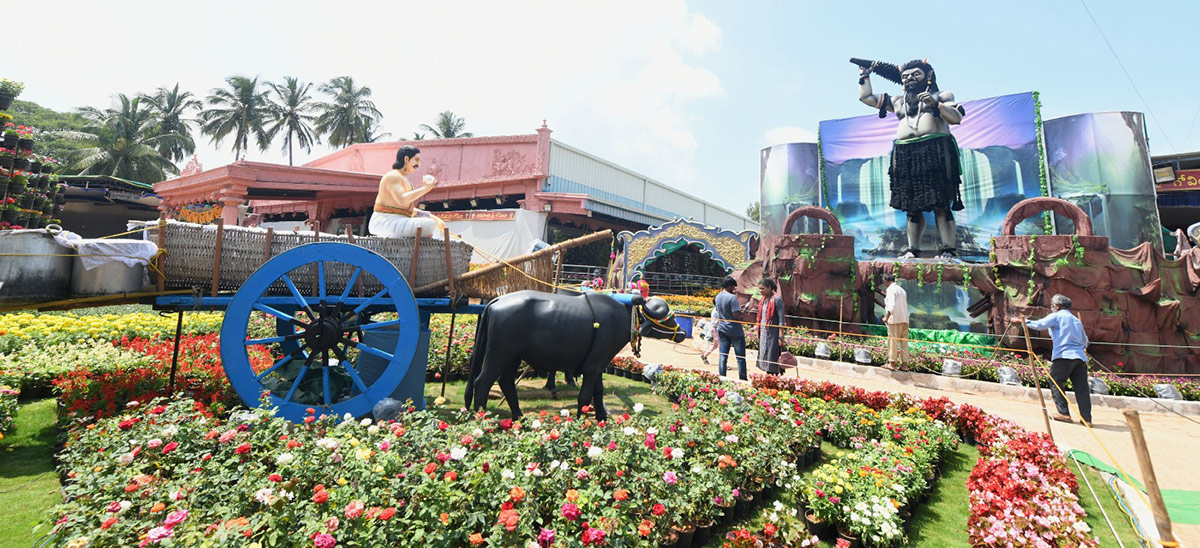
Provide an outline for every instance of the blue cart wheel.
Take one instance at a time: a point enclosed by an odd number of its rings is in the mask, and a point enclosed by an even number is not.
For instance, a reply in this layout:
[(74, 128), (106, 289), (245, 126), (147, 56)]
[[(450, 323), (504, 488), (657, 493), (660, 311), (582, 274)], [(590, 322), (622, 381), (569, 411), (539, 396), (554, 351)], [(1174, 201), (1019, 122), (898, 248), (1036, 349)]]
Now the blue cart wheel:
[[(296, 422), (302, 421), (310, 407), (319, 414), (366, 416), (377, 402), (391, 395), (408, 372), (418, 347), (419, 317), (416, 301), (407, 282), (390, 262), (370, 250), (346, 243), (326, 242), (301, 245), (274, 257), (258, 268), (238, 290), (225, 313), (221, 334), (222, 365), (233, 387), (246, 406), (257, 407), (264, 393), (269, 393), (270, 404), (279, 408), (279, 415)], [(253, 312), (262, 312), (277, 320), (276, 337), (248, 340), (248, 327)], [(394, 349), (363, 344), (361, 334), (384, 329), (399, 331)], [(358, 357), (368, 353), (388, 363), (374, 381), (358, 372)], [(266, 345), (276, 359), (272, 365), (255, 370), (250, 361), (251, 346)], [(352, 296), (358, 280), (365, 286), (383, 286), (360, 296)], [(395, 312), (398, 318), (373, 322), (371, 312)]]

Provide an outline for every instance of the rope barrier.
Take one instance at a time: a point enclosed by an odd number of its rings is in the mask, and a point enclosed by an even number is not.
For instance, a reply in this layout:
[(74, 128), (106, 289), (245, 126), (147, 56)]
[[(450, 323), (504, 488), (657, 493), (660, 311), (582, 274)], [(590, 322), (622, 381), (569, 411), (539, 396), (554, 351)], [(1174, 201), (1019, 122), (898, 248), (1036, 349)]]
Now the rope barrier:
[(1086, 484), (1110, 529), (1120, 548), (1124, 548), (1124, 545), (1116, 531), (1113, 523), (1109, 517), (1095, 490), (1091, 485), (1090, 480), (1084, 472), (1079, 462), (1074, 453), (1067, 449), (1067, 453), (1074, 462), (1078, 471), (1080, 476), (1084, 479)]
[[(1132, 476), (1127, 473), (1116, 458), (1096, 433), (1089, 422), (1083, 419), (1076, 404), (1067, 398), (1065, 391), (1054, 378), (1050, 376), (1043, 360), (1039, 356), (1033, 355), (1034, 359), (1050, 379), (1051, 383), (1061, 396), (1068, 406), (1069, 411), (1079, 414), (1081, 418), (1080, 423), (1084, 425), (1086, 429), (1112, 462), (1128, 484), (1135, 485)], [(1169, 548), (1174, 548), (1179, 546), (1178, 542), (1160, 540), (1157, 544)], [(1147, 507), (1152, 507), (1145, 494), (1137, 489), (1133, 489)]]

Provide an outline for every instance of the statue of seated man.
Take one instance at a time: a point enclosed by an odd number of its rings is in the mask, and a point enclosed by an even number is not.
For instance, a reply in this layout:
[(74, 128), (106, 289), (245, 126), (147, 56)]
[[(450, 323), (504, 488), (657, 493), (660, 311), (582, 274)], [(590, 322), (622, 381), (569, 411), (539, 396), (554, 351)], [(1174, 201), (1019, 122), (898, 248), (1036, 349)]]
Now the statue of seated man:
[(419, 167), (421, 153), (417, 147), (407, 145), (401, 147), (397, 152), (393, 168), (380, 179), (379, 191), (369, 223), (368, 228), (372, 235), (396, 238), (407, 237), (415, 237), (419, 227), (422, 237), (442, 238), (445, 225), (442, 220), (426, 211), (416, 207), (421, 197), (433, 190), (437, 183), (433, 176), (425, 174), (422, 187), (414, 187), (406, 177)]

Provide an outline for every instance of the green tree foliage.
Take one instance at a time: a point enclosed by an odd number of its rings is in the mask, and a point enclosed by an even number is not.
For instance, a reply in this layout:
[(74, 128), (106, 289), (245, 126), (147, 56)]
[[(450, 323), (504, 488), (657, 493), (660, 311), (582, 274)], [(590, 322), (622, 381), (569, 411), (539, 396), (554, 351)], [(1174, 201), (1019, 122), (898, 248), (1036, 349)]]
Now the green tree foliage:
[(749, 204), (746, 208), (746, 216), (753, 221), (758, 222), (760, 221), (760, 204), (757, 200)]
[(68, 169), (82, 174), (107, 175), (148, 183), (163, 181), (168, 174), (178, 174), (176, 166), (160, 154), (159, 149), (178, 145), (181, 139), (178, 134), (163, 132), (152, 110), (138, 97), (131, 98), (123, 94), (117, 94), (114, 106), (102, 111), (92, 107), (83, 107), (78, 112), (87, 122), (80, 132), (62, 132), (72, 138), (91, 145), (72, 152), (68, 158), (71, 162)]
[(66, 134), (82, 131), (88, 122), (80, 114), (54, 111), (30, 101), (15, 100), (8, 111), (13, 117), (13, 123), (34, 127), (38, 130), (36, 148), (36, 153), (65, 161), (72, 152), (89, 145), (70, 138)]
[(195, 145), (191, 132), (192, 121), (187, 115), (200, 110), (202, 103), (189, 92), (180, 90), (178, 82), (171, 88), (161, 87), (152, 95), (143, 96), (143, 100), (149, 104), (160, 126), (160, 131), (169, 134), (174, 134), (176, 138), (163, 141), (159, 146), (159, 151), (162, 156), (173, 162), (178, 162), (195, 152)]
[(314, 133), (312, 125), (316, 118), (312, 112), (315, 104), (310, 94), (312, 83), (301, 83), (296, 77), (285, 77), (283, 84), (268, 84), (273, 92), (268, 104), (268, 118), (270, 126), (267, 131), (272, 141), (282, 132), (284, 139), (283, 149), (288, 153), (289, 165), (293, 165), (293, 142), (306, 152), (311, 150), (312, 146), (318, 142), (318, 136)]
[(370, 98), (373, 92), (369, 87), (357, 85), (351, 76), (341, 76), (333, 79), (329, 82), (320, 86), (320, 91), (328, 95), (331, 100), (316, 104), (318, 113), (316, 129), (318, 133), (325, 136), (329, 144), (336, 147), (345, 147), (355, 143), (368, 142), (372, 139), (382, 138), (383, 134), (376, 134), (382, 115)]
[(456, 116), (452, 111), (442, 111), (438, 116), (433, 126), (426, 124), (422, 124), (418, 129), (426, 132), (435, 139), (463, 138), (474, 137), (474, 133), (464, 131), (466, 126), (465, 121), (462, 117)]
[(265, 127), (268, 114), (268, 105), (267, 92), (260, 89), (257, 76), (253, 79), (241, 76), (233, 76), (226, 79), (227, 88), (213, 88), (206, 100), (208, 108), (201, 113), (202, 124), (201, 129), (202, 133), (211, 137), (212, 143), (219, 146), (224, 139), (231, 136), (236, 159), (240, 160), (249, 148), (252, 137), (259, 150), (266, 150), (270, 142), (270, 138)]

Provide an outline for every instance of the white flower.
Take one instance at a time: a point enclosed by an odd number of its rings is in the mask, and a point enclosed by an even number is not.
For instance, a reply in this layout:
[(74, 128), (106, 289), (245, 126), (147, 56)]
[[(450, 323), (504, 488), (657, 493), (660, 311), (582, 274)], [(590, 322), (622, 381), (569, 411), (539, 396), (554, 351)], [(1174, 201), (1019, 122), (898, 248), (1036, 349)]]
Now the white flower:
[(477, 439), (483, 436), (485, 434), (484, 433), (481, 429), (477, 428), (472, 432), (473, 437)]
[(570, 410), (565, 408), (560, 411), (560, 415), (564, 417), (566, 417), (570, 416)]
[(657, 435), (658, 431), (656, 427), (651, 427), (646, 430), (647, 435), (648, 434)]
[(118, 513), (122, 513), (128, 510), (132, 505), (130, 501), (123, 500), (119, 502), (119, 508)]
[(541, 421), (536, 419), (531, 424), (532, 429), (540, 429), (542, 425)]
[(130, 400), (126, 405), (127, 408), (131, 408), (136, 407), (140, 404), (137, 400)]
[(674, 459), (681, 459), (684, 455), (684, 451), (680, 448), (673, 448), (671, 451), (671, 457)]
[(285, 452), (277, 456), (276, 461), (277, 465), (285, 465), (289, 464), (294, 460), (294, 456), (290, 453)]
[(561, 463), (558, 459), (554, 460), (550, 463), (550, 469), (553, 470), (559, 468)]
[(343, 421), (352, 421), (354, 418), (352, 414), (350, 413), (345, 413), (343, 416)]
[(644, 410), (644, 406), (640, 401), (633, 406), (633, 409), (635, 413), (640, 413)]
[(776, 511), (782, 511), (784, 507), (783, 503), (778, 500), (773, 501), (773, 506)]
[(731, 434), (727, 436), (726, 435), (725, 440), (730, 443), (737, 443), (739, 439), (737, 435)]
[(503, 470), (501, 474), (503, 479), (506, 480), (511, 480), (515, 478), (515, 473), (510, 470), (506, 469), (504, 470)]
[(281, 489), (279, 493), (279, 497), (284, 498), (288, 500), (293, 500), (295, 495), (291, 492), (286, 490)]
[(637, 428), (629, 427), (628, 426), (623, 428), (622, 432), (627, 436), (633, 436), (638, 434)]
[(365, 418), (360, 421), (361, 426), (365, 426), (363, 427), (369, 426), (372, 424), (372, 420), (369, 418)]
[(587, 456), (591, 458), (596, 458), (603, 454), (603, 449), (597, 446), (593, 445), (593, 446), (589, 447), (587, 452)]
[(339, 447), (339, 443), (335, 440), (330, 438), (323, 438), (315, 442), (317, 446), (330, 451), (334, 451)]
[(770, 521), (774, 522), (778, 522), (779, 521), (779, 517), (777, 513), (776, 512), (772, 512), (768, 517)]
[(177, 434), (179, 428), (175, 425), (170, 425), (162, 431), (163, 437), (168, 438), (172, 437)]
[(460, 446), (454, 448), (450, 450), (450, 455), (453, 460), (460, 460), (465, 456), (467, 452), (467, 448)]
[(378, 434), (380, 430), (378, 426), (376, 425), (371, 425), (368, 429), (368, 433), (372, 435), (374, 435)]
[(681, 429), (682, 432), (686, 434), (686, 433), (690, 433), (691, 431), (690, 427), (685, 425)]
[(135, 456), (131, 453), (125, 453), (118, 455), (117, 460), (122, 465), (129, 465), (133, 460)]
[(565, 470), (569, 468), (570, 467), (570, 463), (565, 461), (560, 463), (559, 468), (563, 470)]
[(256, 492), (255, 496), (255, 500), (265, 505), (269, 505), (275, 500), (275, 496), (273, 494), (273, 489), (269, 488), (263, 488)]

